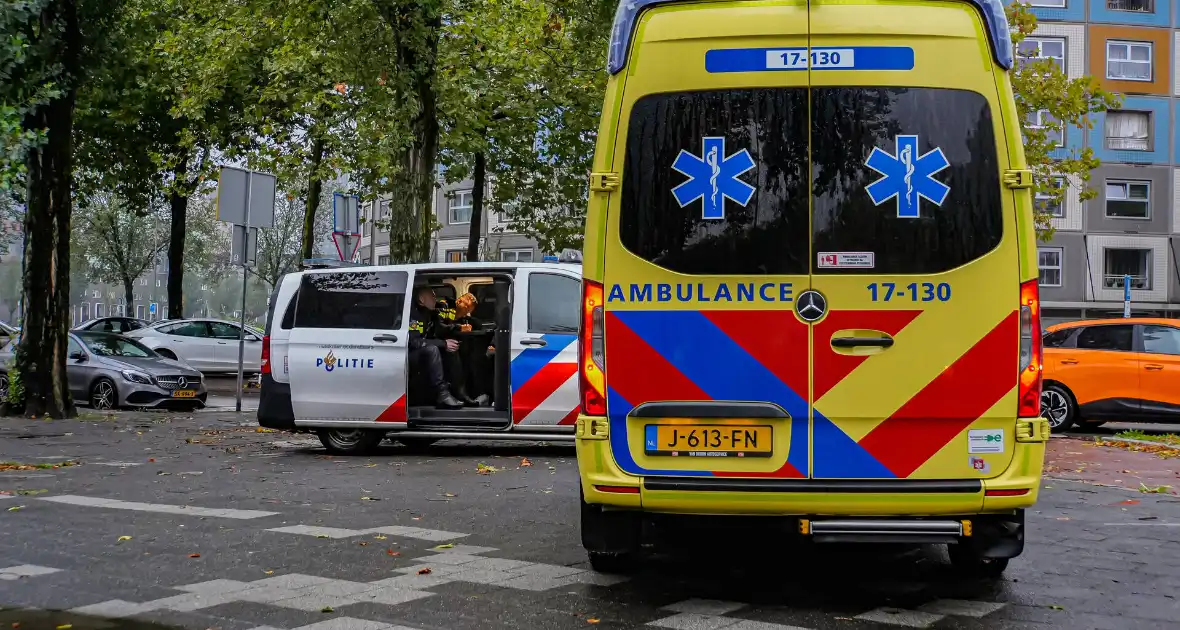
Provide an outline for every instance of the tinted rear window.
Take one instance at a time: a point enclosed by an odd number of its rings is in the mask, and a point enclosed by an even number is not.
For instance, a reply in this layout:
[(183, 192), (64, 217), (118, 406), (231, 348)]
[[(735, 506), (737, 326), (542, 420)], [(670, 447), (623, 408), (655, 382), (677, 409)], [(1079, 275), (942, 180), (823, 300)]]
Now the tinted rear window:
[(1074, 331), (1069, 329), (1052, 332), (1043, 337), (1043, 347), (1048, 348), (1054, 348), (1065, 347), (1067, 342)]
[[(861, 88), (816, 88), (812, 90), (812, 155), (815, 267), (817, 273), (917, 274), (947, 271), (979, 258), (996, 247), (1003, 237), (1003, 213), (993, 117), (985, 97), (974, 92), (932, 88)], [(820, 268), (819, 257), (828, 254), (873, 252), (873, 268)], [(872, 163), (896, 174), (888, 178), (866, 164), (876, 148), (882, 152)], [(894, 192), (909, 198), (888, 198)], [(940, 203), (917, 196), (925, 194)], [(912, 216), (915, 200), (918, 216)], [(944, 169), (929, 174), (943, 163)], [(942, 198), (942, 187), (950, 188)]]
[(351, 272), (305, 274), (302, 279), (296, 300), (294, 327), (299, 328), (342, 328), (387, 330), (401, 328), (409, 273), (401, 271)]
[(1133, 343), (1133, 327), (1129, 325), (1099, 325), (1085, 328), (1078, 334), (1076, 342), (1077, 348), (1082, 349), (1131, 351)]
[[(663, 94), (644, 97), (635, 104), (629, 123), (618, 234), (624, 247), (642, 258), (671, 271), (693, 274), (807, 274), (809, 254), (807, 176), (807, 89), (776, 88)], [(718, 201), (722, 207), (721, 218), (705, 218), (706, 199), (693, 193), (713, 194), (710, 159), (718, 164)], [(730, 178), (725, 176), (740, 170), (744, 154), (753, 160), (754, 168)], [(754, 196), (736, 201), (724, 198), (725, 191), (741, 198), (747, 185), (755, 188)], [(695, 178), (673, 168), (680, 156), (682, 170), (701, 174)], [(705, 139), (721, 138), (724, 144), (706, 143)], [(717, 147), (716, 158), (710, 158), (708, 147)], [(686, 184), (678, 196), (673, 189)]]

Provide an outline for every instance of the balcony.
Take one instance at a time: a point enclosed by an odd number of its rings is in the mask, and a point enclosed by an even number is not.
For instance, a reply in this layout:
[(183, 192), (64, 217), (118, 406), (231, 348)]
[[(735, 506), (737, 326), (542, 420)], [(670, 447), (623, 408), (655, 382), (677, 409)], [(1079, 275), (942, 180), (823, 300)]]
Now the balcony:
[(1154, 12), (1154, 0), (1107, 0), (1107, 9), (1114, 11), (1122, 11), (1146, 13), (1150, 13)]

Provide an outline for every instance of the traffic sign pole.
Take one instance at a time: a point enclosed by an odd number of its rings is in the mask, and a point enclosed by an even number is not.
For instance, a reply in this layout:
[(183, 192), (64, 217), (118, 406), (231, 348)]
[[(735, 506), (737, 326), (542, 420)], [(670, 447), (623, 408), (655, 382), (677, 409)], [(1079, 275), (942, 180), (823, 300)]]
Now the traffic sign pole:
[(250, 196), (252, 173), (248, 173), (246, 178), (245, 195), (245, 223), (246, 229), (242, 230), (242, 249), (243, 255), (242, 276), (242, 293), (240, 317), (239, 344), (236, 397), (235, 407), (237, 412), (242, 412), (242, 394), (244, 375), (244, 352), (246, 308), (246, 299), (248, 276), (246, 264), (247, 260), (247, 249), (249, 241)]

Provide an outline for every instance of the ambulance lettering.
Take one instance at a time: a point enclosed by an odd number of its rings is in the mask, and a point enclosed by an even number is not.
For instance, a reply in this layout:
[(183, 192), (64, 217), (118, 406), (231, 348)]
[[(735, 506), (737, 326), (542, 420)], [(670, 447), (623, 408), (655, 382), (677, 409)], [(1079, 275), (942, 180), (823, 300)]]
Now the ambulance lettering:
[(721, 283), (714, 287), (708, 287), (705, 283), (643, 284), (634, 283), (626, 285), (613, 284), (608, 292), (607, 303), (614, 303), (689, 302), (793, 302), (795, 297), (793, 282), (764, 282), (762, 283)]

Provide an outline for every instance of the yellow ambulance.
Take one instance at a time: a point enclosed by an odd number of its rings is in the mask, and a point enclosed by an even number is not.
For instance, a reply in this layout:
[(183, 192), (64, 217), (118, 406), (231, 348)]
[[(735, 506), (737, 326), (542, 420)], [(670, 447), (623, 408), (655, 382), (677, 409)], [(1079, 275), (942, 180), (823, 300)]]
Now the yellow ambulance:
[(1001, 0), (623, 0), (616, 14), (609, 54), (609, 79), (597, 143), (586, 227), (580, 356), (581, 410), (576, 425), (583, 544), (597, 570), (625, 569), (646, 542), (647, 524), (692, 516), (775, 517), (814, 542), (900, 542), (946, 544), (952, 564), (965, 572), (997, 577), (1024, 548), (1024, 510), (1036, 502), (1049, 427), (1040, 416), (1041, 360), (1037, 257), (1028, 171), (1008, 72), (1015, 59)]

